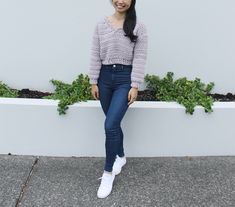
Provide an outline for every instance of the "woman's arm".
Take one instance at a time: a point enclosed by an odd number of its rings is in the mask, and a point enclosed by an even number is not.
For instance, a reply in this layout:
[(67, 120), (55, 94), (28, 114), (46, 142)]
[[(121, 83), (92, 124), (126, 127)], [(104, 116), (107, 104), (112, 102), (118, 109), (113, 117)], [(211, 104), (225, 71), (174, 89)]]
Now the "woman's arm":
[(140, 84), (144, 82), (145, 68), (147, 56), (148, 38), (146, 26), (142, 23), (141, 23), (138, 29), (137, 34), (138, 37), (134, 48), (134, 54), (132, 66), (131, 81), (131, 86), (137, 88), (139, 88)]
[(101, 66), (100, 51), (99, 33), (98, 32), (98, 24), (97, 24), (94, 31), (92, 39), (91, 56), (90, 65), (88, 75), (90, 80), (90, 84), (97, 84), (97, 80), (99, 76)]

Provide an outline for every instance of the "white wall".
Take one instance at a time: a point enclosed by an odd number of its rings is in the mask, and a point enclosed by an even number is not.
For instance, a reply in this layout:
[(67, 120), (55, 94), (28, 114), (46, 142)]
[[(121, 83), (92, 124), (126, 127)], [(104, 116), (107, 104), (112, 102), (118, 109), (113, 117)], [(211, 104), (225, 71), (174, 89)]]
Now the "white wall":
[[(96, 21), (106, 15), (112, 14), (113, 9), (108, 0), (85, 1), (77, 0), (42, 0), (38, 1), (32, 0), (0, 0), (0, 79), (12, 87), (38, 89), (48, 91), (53, 91), (55, 87), (48, 81), (53, 78), (69, 82), (75, 79), (78, 74), (87, 72), (89, 64), (91, 41), (92, 34)], [(216, 92), (235, 92), (235, 56), (235, 1), (231, 0), (163, 0), (137, 0), (137, 13), (139, 17), (147, 25), (149, 34), (149, 46), (146, 73), (164, 76), (167, 71), (173, 71), (176, 78), (183, 76), (193, 79), (197, 76), (207, 83), (214, 80)]]
[[(212, 108), (213, 112), (209, 114), (204, 111), (203, 107), (199, 106), (195, 107), (194, 115), (185, 114), (185, 107), (175, 102), (161, 102), (137, 101), (130, 105), (130, 106), (123, 119), (121, 124), (124, 135), (124, 146), (125, 154), (130, 157), (195, 156), (235, 156), (235, 130), (234, 126), (235, 120), (235, 102), (215, 102)], [(30, 99), (0, 98), (0, 125), (1, 129), (0, 134), (0, 154), (31, 155), (54, 156), (93, 156), (105, 156), (105, 132), (104, 128), (105, 116), (101, 108), (100, 102), (95, 100), (73, 104), (66, 112), (66, 115), (59, 115), (57, 109), (58, 101), (42, 99)]]

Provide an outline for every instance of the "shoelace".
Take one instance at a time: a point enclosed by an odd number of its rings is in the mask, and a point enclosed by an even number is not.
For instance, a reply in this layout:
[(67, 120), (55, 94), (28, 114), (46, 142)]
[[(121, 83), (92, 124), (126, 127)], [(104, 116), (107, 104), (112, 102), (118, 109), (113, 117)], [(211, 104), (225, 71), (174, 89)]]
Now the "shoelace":
[(103, 176), (101, 176), (101, 177), (96, 180), (98, 180), (102, 179)]
[(102, 177), (104, 176), (102, 176), (97, 179), (98, 180), (102, 179)]

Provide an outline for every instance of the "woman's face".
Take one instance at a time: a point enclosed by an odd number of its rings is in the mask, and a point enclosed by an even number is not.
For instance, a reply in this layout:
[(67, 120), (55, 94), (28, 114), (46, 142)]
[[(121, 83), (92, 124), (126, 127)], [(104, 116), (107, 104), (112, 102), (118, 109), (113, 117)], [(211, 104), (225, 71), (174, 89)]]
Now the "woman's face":
[(113, 6), (117, 12), (122, 13), (127, 11), (130, 7), (131, 5), (131, 1), (133, 0), (112, 0), (112, 2)]

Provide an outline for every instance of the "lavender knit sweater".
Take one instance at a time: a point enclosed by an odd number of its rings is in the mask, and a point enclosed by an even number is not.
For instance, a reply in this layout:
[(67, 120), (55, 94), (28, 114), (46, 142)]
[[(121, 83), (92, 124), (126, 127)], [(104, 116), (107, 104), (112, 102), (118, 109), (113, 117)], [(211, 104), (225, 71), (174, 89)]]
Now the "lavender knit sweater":
[(117, 64), (132, 65), (131, 80), (131, 86), (134, 87), (139, 88), (140, 84), (144, 82), (144, 73), (146, 61), (147, 53), (147, 31), (145, 25), (137, 20), (137, 22), (133, 33), (138, 36), (136, 43), (131, 42), (129, 37), (124, 36), (125, 32), (124, 32), (123, 28), (114, 28), (109, 21), (106, 15), (102, 20), (98, 21), (95, 28), (92, 40), (91, 57), (90, 65), (88, 75), (90, 80), (90, 84), (97, 84), (98, 79), (101, 67), (101, 64)]

